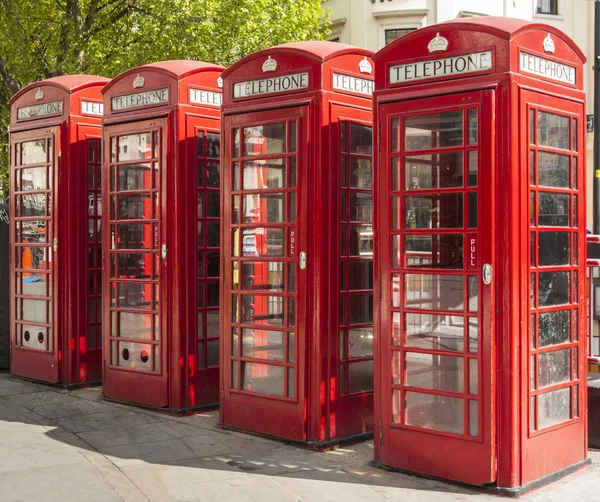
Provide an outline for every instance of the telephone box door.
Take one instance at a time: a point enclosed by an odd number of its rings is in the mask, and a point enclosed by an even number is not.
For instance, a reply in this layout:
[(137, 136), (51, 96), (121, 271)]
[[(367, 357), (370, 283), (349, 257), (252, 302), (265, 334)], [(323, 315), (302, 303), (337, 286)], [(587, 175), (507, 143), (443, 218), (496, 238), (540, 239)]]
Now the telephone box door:
[(108, 273), (104, 273), (104, 323), (106, 336), (104, 346), (104, 386), (111, 391), (106, 393), (117, 400), (132, 401), (158, 407), (168, 406), (165, 345), (163, 338), (165, 321), (163, 288), (167, 250), (161, 210), (164, 206), (166, 119), (105, 127), (103, 140), (104, 156), (103, 190), (108, 196), (103, 214), (103, 221), (108, 223), (102, 231), (105, 244), (104, 267)]
[(58, 310), (55, 300), (59, 275), (53, 262), (54, 244), (58, 245), (56, 228), (57, 159), (58, 131), (56, 127), (11, 134), (11, 192), (10, 213), (12, 217), (11, 234), (12, 275), (11, 290), (12, 371), (15, 375), (56, 383), (60, 380), (58, 355), (60, 348), (57, 343), (59, 334), (52, 329), (52, 322)]
[(494, 180), (493, 127), (494, 91), (480, 91), (399, 102), (382, 106), (381, 133), (382, 138), (379, 234), (380, 238), (381, 322), (380, 358), (381, 426), (380, 460), (385, 464), (436, 476), (481, 484), (495, 481), (495, 437), (493, 411), (493, 313), (494, 261), (492, 243), (494, 232), (492, 197)]
[(306, 192), (305, 149), (297, 145), (306, 145), (307, 109), (303, 107), (225, 117), (222, 129), (232, 147), (225, 150), (224, 187), (223, 251), (224, 259), (223, 363), (224, 379), (222, 421), (229, 426), (301, 441), (306, 438), (305, 414), (307, 407), (305, 400), (305, 320), (306, 303), (305, 276), (310, 270), (305, 256)]

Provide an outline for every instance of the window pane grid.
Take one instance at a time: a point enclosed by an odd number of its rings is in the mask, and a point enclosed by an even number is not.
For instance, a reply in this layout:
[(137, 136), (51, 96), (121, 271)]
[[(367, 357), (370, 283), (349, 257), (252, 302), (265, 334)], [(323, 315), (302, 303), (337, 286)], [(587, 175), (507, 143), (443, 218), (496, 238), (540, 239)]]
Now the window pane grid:
[(14, 251), (15, 255), (15, 291), (14, 300), (16, 344), (27, 349), (49, 351), (53, 351), (52, 326), (53, 309), (52, 296), (52, 275), (51, 271), (53, 230), (52, 213), (52, 196), (54, 155), (52, 136), (15, 143), (15, 161), (12, 167), (12, 176), (13, 184), (10, 195), (15, 197), (15, 208), (11, 219), (15, 227)]
[[(234, 183), (231, 192), (233, 215), (230, 227), (233, 281), (232, 318), (226, 322), (232, 333), (231, 370), (232, 390), (236, 392), (251, 392), (289, 401), (296, 401), (296, 345), (297, 313), (295, 270), (297, 249), (288, 249), (289, 242), (296, 242), (296, 191), (297, 183), (296, 122), (287, 122), (262, 126), (237, 128), (233, 130), (234, 139), (233, 160)], [(269, 161), (283, 160), (281, 173), (269, 170)], [(254, 163), (254, 172), (243, 173), (244, 161)], [(255, 196), (254, 206), (245, 206), (247, 196)], [(245, 137), (240, 142), (240, 130)], [(282, 149), (281, 154), (271, 152)], [(268, 198), (269, 194), (281, 196)]]
[[(389, 250), (393, 272), (391, 280), (393, 357), (392, 408), (392, 423), (396, 426), (460, 436), (475, 440), (480, 438), (479, 419), (482, 384), (478, 337), (478, 319), (481, 301), (477, 286), (479, 279), (478, 219), (479, 129), (477, 123), (479, 108), (464, 108), (457, 111), (392, 120), (392, 137), (402, 141), (409, 152), (399, 150), (391, 159), (391, 193), (389, 210), (393, 220)], [(432, 410), (426, 421), (416, 411), (420, 406)], [(441, 122), (445, 125), (439, 131), (435, 130)], [(412, 160), (419, 155), (419, 164)]]
[(102, 345), (102, 298), (101, 294), (102, 282), (101, 209), (101, 139), (88, 139), (88, 273), (88, 323), (87, 350), (101, 349)]
[(529, 115), (529, 128), (532, 132), (529, 160), (529, 169), (534, 174), (530, 178), (530, 279), (529, 283), (530, 313), (529, 334), (530, 434), (573, 420), (578, 416), (578, 410), (573, 411), (577, 397), (573, 394), (578, 387), (578, 375), (575, 368), (578, 364), (578, 342), (576, 336), (574, 320), (577, 310), (578, 235), (577, 220), (579, 209), (577, 205), (577, 154), (570, 149), (576, 149), (576, 119), (547, 112), (531, 107)]
[(219, 302), (220, 272), (219, 268), (220, 240), (220, 133), (207, 130), (198, 130), (196, 135), (197, 199), (197, 275), (196, 302), (197, 308), (196, 323), (197, 342), (196, 347), (197, 371), (219, 367)]
[(122, 370), (131, 370), (143, 373), (161, 373), (161, 321), (159, 313), (159, 273), (160, 269), (159, 244), (160, 240), (159, 215), (159, 190), (160, 186), (159, 165), (161, 150), (161, 137), (158, 129), (145, 132), (110, 137), (108, 148), (111, 160), (109, 166), (109, 197), (108, 201), (111, 243), (109, 247), (110, 292), (111, 296), (109, 314), (111, 320), (109, 334), (111, 359), (110, 364)]
[(340, 173), (339, 177), (340, 195), (340, 265), (339, 274), (340, 280), (339, 311), (339, 355), (338, 394), (342, 396), (373, 392), (373, 341), (372, 308), (373, 288), (372, 171), (371, 157), (372, 151), (371, 127), (348, 121), (340, 121)]

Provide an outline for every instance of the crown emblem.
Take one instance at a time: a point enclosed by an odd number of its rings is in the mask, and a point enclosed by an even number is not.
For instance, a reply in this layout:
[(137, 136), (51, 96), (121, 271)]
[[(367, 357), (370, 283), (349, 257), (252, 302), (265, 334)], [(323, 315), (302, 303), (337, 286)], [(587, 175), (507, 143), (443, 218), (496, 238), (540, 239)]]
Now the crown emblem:
[(443, 51), (447, 50), (448, 46), (448, 40), (437, 33), (435, 37), (430, 41), (427, 47), (430, 53), (438, 51)]
[(372, 66), (365, 56), (365, 58), (359, 63), (359, 69), (361, 73), (371, 74), (372, 72)]
[(552, 55), (555, 51), (555, 44), (553, 40), (550, 35), (549, 33), (545, 39), (544, 39), (543, 44), (544, 50), (548, 53), (552, 53)]
[(220, 88), (224, 87), (223, 86), (223, 79), (220, 77), (218, 77), (217, 82), (217, 86)]
[(40, 88), (39, 87), (35, 95), (35, 100), (37, 100), (38, 101), (43, 99), (45, 95), (42, 89)]
[(264, 72), (275, 71), (277, 67), (277, 62), (269, 56), (267, 60), (263, 63), (262, 67), (262, 71)]
[(135, 89), (144, 87), (145, 83), (145, 79), (138, 74), (136, 78), (134, 79), (133, 84), (133, 88)]

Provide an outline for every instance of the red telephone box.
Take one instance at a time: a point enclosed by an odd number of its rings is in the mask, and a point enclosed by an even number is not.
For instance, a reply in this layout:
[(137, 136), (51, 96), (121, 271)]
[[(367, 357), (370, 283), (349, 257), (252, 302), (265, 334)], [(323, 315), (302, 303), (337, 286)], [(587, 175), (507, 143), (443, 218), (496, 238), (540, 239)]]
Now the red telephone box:
[(376, 194), (376, 317), (375, 459), (383, 465), (518, 493), (573, 470), (586, 461), (586, 396), (585, 337), (587, 332), (585, 296), (585, 95), (583, 91), (583, 53), (568, 37), (553, 27), (504, 18), (483, 17), (450, 22), (420, 29), (388, 45), (374, 56), (376, 67), (376, 121), (382, 150), (377, 159), (380, 174)]
[(132, 403), (181, 410), (213, 405), (218, 402), (219, 326), (220, 145), (221, 67), (197, 61), (167, 61), (131, 69), (118, 76), (103, 90), (106, 113), (104, 119), (104, 192), (109, 207), (104, 216), (105, 291), (109, 292), (104, 301), (105, 342), (103, 390), (106, 398)]
[(372, 430), (373, 353), (372, 348), (372, 123), (371, 98), (373, 87), (370, 51), (330, 42), (304, 42), (283, 45), (260, 51), (237, 62), (224, 73), (223, 139), (224, 143), (223, 207), (222, 373), (220, 421), (230, 427), (324, 446), (349, 436), (362, 435)]
[(77, 75), (57, 77), (31, 84), (19, 91), (11, 100), (10, 169), (10, 247), (11, 373), (17, 376), (53, 383), (72, 385), (100, 381), (102, 344), (101, 334), (100, 231), (101, 200), (99, 196), (102, 100), (101, 89), (109, 80), (101, 77)]

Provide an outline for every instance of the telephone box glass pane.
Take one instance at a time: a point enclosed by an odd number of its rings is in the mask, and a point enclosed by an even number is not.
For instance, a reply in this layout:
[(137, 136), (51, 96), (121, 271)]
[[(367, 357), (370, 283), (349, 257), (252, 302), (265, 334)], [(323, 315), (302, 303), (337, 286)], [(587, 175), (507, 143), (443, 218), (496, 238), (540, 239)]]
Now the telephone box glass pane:
[(265, 359), (277, 361), (284, 361), (284, 332), (280, 331), (253, 329), (244, 328), (242, 331), (242, 356), (250, 358)]
[(373, 391), (373, 360), (369, 361), (365, 361), (348, 363), (348, 393), (351, 394), (362, 392)]
[(30, 141), (21, 143), (21, 165), (27, 165), (47, 163), (47, 144), (45, 138), (40, 140)]
[(406, 316), (406, 331), (407, 337), (406, 346), (424, 349), (432, 350), (453, 351), (462, 352), (464, 348), (464, 325), (463, 318), (452, 316), (429, 314), (414, 314), (408, 313)]
[(283, 275), (284, 267), (284, 262), (242, 262), (242, 289), (249, 290), (272, 291), (283, 291), (284, 285), (284, 279)]
[(269, 155), (286, 153), (286, 122), (281, 123), (253, 126), (255, 127), (244, 128), (244, 156), (248, 156)]
[(569, 226), (569, 217), (570, 195), (566, 194), (539, 192), (539, 206), (538, 221), (540, 226)]
[(478, 142), (478, 124), (477, 109), (470, 109), (468, 112), (468, 145), (476, 145)]
[(540, 151), (538, 154), (538, 185), (543, 186), (562, 188), (569, 188), (569, 177), (570, 157), (566, 155), (556, 154)]
[(281, 158), (279, 159), (271, 159), (263, 161), (248, 161), (243, 163), (243, 185), (242, 189), (247, 190), (262, 190), (272, 188), (280, 188), (285, 187), (285, 159)]
[(562, 149), (569, 149), (569, 119), (570, 118), (542, 111), (538, 111), (538, 144), (542, 146), (547, 146)]
[(561, 311), (542, 313), (539, 314), (539, 346), (542, 347), (564, 343), (570, 340), (570, 310), (563, 310)]
[(353, 359), (371, 356), (373, 355), (373, 327), (366, 327), (364, 328), (350, 328), (348, 331), (348, 344), (349, 348), (348, 353), (348, 359)]
[(285, 395), (284, 382), (284, 367), (257, 363), (241, 362), (242, 370), (242, 390), (263, 394), (283, 397)]
[[(421, 235), (415, 236), (407, 235), (405, 238), (405, 251), (406, 267), (431, 268), (458, 269), (464, 268), (463, 253), (463, 234), (435, 234), (433, 235)], [(415, 260), (418, 256), (419, 260)]]
[(478, 150), (473, 150), (468, 152), (468, 186), (477, 186), (478, 168)]
[(570, 234), (565, 232), (539, 232), (538, 239), (538, 260), (539, 266), (569, 265), (570, 261)]
[(220, 134), (213, 132), (207, 132), (206, 140), (207, 148), (206, 156), (212, 158), (220, 158)]
[[(404, 196), (404, 212), (403, 227), (408, 229), (413, 228), (419, 229), (424, 228), (459, 228), (463, 227), (463, 193), (452, 193), (450, 194), (422, 195), (418, 196)], [(393, 222), (394, 228), (400, 228), (400, 221)]]
[(406, 392), (406, 423), (409, 425), (432, 429), (457, 434), (464, 434), (464, 403), (463, 399), (458, 398), (413, 392)]
[(141, 133), (143, 134), (138, 134), (119, 137), (118, 149), (118, 161), (121, 162), (147, 159), (152, 157), (151, 150), (151, 133)]
[(405, 144), (405, 150), (416, 150), (462, 146), (463, 142), (463, 111), (452, 111), (443, 113), (410, 117), (405, 118), (404, 122)]
[(443, 356), (431, 354), (419, 353), (406, 353), (406, 372), (407, 376), (406, 385), (413, 387), (418, 387), (443, 391), (450, 392), (462, 393), (464, 389), (464, 359), (460, 357)]
[(259, 194), (243, 195), (244, 202), (243, 209), (246, 223), (278, 223), (285, 222), (285, 195), (282, 193), (263, 193)]
[(459, 187), (463, 186), (463, 152), (453, 152), (449, 153), (414, 156), (405, 158), (405, 189), (409, 190)]
[(372, 163), (371, 159), (354, 157), (350, 157), (350, 188), (366, 189), (371, 190), (372, 188)]
[(464, 280), (462, 275), (444, 275), (422, 274), (407, 274), (405, 284), (405, 303), (407, 307), (440, 310), (464, 310)]
[(568, 304), (569, 302), (569, 294), (570, 290), (569, 285), (569, 272), (541, 272), (539, 275), (539, 283), (538, 287), (539, 299), (539, 307), (545, 306)]
[(539, 422), (537, 427), (540, 429), (554, 425), (571, 419), (571, 388), (564, 388), (545, 393), (538, 396), (539, 403), (538, 418)]

